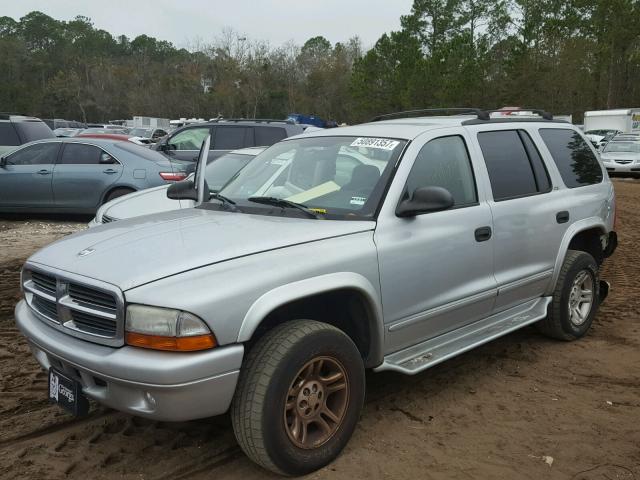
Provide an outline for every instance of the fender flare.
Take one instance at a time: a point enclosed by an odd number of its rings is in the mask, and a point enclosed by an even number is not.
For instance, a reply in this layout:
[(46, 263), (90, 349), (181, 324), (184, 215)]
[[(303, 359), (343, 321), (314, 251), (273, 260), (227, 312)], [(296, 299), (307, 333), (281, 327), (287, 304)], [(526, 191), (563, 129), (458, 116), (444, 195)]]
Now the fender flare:
[(365, 360), (365, 366), (369, 367), (378, 365), (382, 362), (383, 356), (384, 326), (379, 292), (365, 276), (351, 272), (337, 272), (301, 280), (277, 287), (263, 294), (251, 305), (244, 317), (237, 339), (238, 343), (250, 340), (255, 331), (266, 316), (279, 307), (296, 300), (322, 293), (343, 289), (354, 289), (363, 295), (366, 301), (369, 312), (368, 323), (371, 339), (371, 343), (368, 356)]
[(552, 278), (545, 292), (545, 295), (552, 295), (570, 243), (575, 235), (583, 231), (598, 228), (604, 234), (608, 233), (606, 225), (600, 217), (589, 217), (572, 223), (563, 236), (555, 263)]

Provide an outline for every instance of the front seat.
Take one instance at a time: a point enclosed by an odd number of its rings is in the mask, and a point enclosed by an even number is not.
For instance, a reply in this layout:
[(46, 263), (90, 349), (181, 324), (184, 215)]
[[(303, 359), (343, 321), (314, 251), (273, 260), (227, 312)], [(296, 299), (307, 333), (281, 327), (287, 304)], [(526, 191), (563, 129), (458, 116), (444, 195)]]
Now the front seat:
[(362, 164), (357, 166), (353, 169), (350, 181), (342, 187), (342, 190), (353, 192), (357, 192), (365, 194), (369, 194), (373, 189), (377, 183), (380, 177), (379, 169), (374, 166)]

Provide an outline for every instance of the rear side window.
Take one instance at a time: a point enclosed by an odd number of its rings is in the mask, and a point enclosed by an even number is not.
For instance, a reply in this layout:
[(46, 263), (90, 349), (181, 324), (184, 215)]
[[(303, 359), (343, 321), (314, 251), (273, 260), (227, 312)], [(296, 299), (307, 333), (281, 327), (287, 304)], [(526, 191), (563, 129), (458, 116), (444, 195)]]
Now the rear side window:
[(255, 146), (270, 146), (288, 137), (284, 128), (276, 127), (263, 127), (259, 126), (255, 128)]
[(7, 146), (16, 146), (21, 144), (18, 136), (13, 126), (10, 122), (0, 122), (0, 145)]
[(23, 143), (31, 142), (32, 141), (50, 138), (55, 138), (55, 135), (51, 129), (42, 121), (23, 121), (14, 123), (16, 129)]
[(603, 178), (601, 167), (591, 149), (578, 132), (567, 129), (540, 129), (540, 133), (556, 164), (566, 187), (571, 188), (600, 183)]
[(40, 143), (23, 148), (7, 157), (7, 164), (19, 166), (30, 165), (39, 165), (54, 164), (59, 149), (60, 143), (56, 142), (51, 143)]
[(215, 137), (215, 150), (232, 150), (244, 148), (245, 144), (245, 138), (248, 129), (245, 127), (223, 126), (217, 126)]
[(458, 136), (450, 136), (433, 139), (423, 146), (417, 156), (407, 180), (407, 192), (412, 192), (421, 187), (437, 186), (447, 189), (452, 195), (454, 199), (454, 206), (459, 207), (477, 203), (477, 197), (474, 177), (467, 149), (463, 139)]
[(478, 139), (489, 174), (494, 200), (498, 201), (527, 196), (549, 191), (550, 185), (546, 170), (538, 152), (527, 133), (523, 131), (513, 130), (502, 130), (478, 133)]
[(99, 164), (101, 149), (91, 145), (78, 144), (74, 143), (66, 143), (59, 164), (76, 164), (95, 165)]

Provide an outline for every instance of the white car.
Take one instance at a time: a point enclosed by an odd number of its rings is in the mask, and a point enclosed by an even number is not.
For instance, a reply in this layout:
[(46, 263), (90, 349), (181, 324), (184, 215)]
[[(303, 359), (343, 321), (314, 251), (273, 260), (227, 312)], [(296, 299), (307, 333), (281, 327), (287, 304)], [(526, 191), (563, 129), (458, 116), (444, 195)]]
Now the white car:
[[(174, 200), (167, 198), (166, 192), (169, 185), (165, 185), (157, 187), (138, 191), (117, 198), (102, 205), (98, 210), (94, 219), (89, 224), (89, 228), (112, 222), (117, 220), (178, 209), (192, 208), (195, 202), (191, 200)], [(248, 162), (265, 149), (264, 147), (253, 147), (230, 152), (208, 163), (206, 173), (207, 184), (212, 191), (220, 189), (229, 179), (245, 166)]]
[(610, 176), (640, 176), (640, 136), (629, 136), (618, 136), (605, 145), (600, 155), (602, 161)]

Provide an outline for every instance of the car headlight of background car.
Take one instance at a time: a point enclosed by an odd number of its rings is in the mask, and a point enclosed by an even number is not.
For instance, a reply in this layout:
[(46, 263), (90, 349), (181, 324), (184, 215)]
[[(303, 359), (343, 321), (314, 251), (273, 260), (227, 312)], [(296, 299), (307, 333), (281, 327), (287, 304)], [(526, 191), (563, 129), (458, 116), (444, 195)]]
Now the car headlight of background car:
[(188, 312), (172, 309), (134, 304), (127, 306), (125, 333), (125, 341), (128, 345), (159, 350), (180, 351), (195, 351), (213, 348), (218, 344), (215, 337), (206, 324), (197, 316)]

